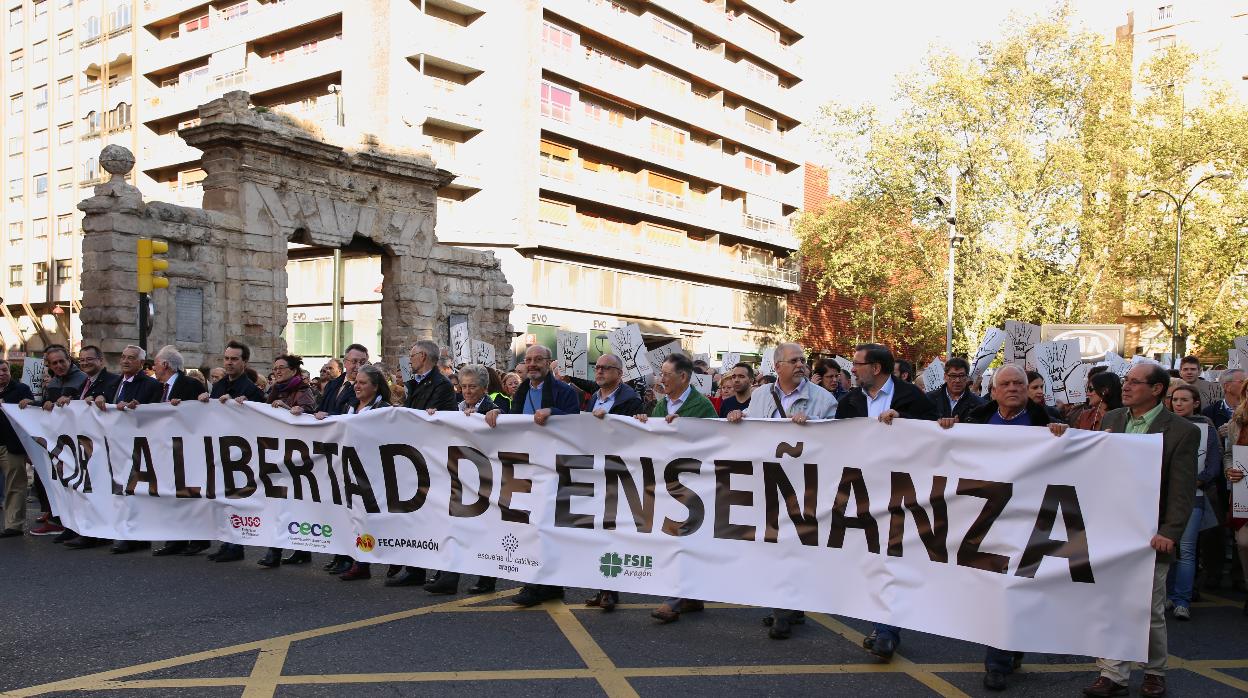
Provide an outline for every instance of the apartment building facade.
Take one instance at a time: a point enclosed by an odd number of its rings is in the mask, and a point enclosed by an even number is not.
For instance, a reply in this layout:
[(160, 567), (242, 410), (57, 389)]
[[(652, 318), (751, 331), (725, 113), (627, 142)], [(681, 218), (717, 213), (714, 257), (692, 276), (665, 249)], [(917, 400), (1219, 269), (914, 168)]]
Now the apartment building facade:
[[(425, 150), (457, 179), (439, 194), (437, 236), (442, 242), (488, 249), (498, 254), (515, 292), (515, 349), (534, 342), (553, 344), (557, 328), (603, 334), (622, 322), (637, 322), (654, 345), (680, 338), (691, 352), (757, 351), (783, 323), (787, 296), (798, 289), (797, 244), (787, 224), (802, 204), (804, 118), (799, 0), (144, 0), (108, 6), (107, 0), (10, 0), (34, 21), (35, 5), (46, 5), (47, 29), (25, 25), (20, 52), (29, 57), (37, 35), (54, 45), (66, 30), (80, 44), (87, 42), (90, 17), (99, 17), (101, 37), (50, 70), (46, 85), (73, 76), (72, 118), (46, 117), (50, 134), (62, 123), (80, 123), (94, 107), (101, 126), (95, 142), (78, 135), (47, 171), (78, 170), (107, 142), (122, 142), (137, 154), (136, 182), (150, 199), (199, 204), (199, 152), (178, 139), (177, 130), (194, 123), (196, 106), (234, 88), (248, 90), (257, 106), (283, 111), (317, 126), (326, 138), (351, 145), (364, 134), (384, 148)], [(318, 358), (353, 340), (376, 348), (380, 329), (380, 267), (367, 246), (343, 251), (341, 264), (328, 251), (295, 246), (290, 251), (287, 340), (293, 351)], [(21, 311), (33, 316), (72, 299), (72, 287), (62, 299), (23, 279), (23, 298), (48, 299), (49, 305), (13, 306), (13, 286), (4, 299), (18, 334)], [(5, 180), (20, 180), (26, 202), (39, 161), (22, 151), (21, 175), (6, 150)], [(75, 203), (93, 180), (76, 177), (66, 196), (69, 216)], [(126, 106), (125, 130), (110, 129), (109, 113)], [(48, 263), (58, 261), (60, 237), (48, 236)], [(19, 92), (27, 99), (40, 80), (28, 72)], [(36, 211), (26, 207), (22, 228), (33, 231)], [(23, 273), (33, 279), (35, 261), (23, 256)], [(339, 334), (334, 337), (335, 288), (339, 297)], [(84, 100), (93, 74), (100, 94)], [(19, 94), (6, 71), (5, 95)], [(5, 57), (20, 49), (6, 37)], [(23, 134), (33, 133), (23, 105)], [(28, 332), (19, 338), (31, 346), (40, 340)], [(17, 265), (10, 247), (2, 264)], [(606, 346), (591, 340), (592, 355)]]

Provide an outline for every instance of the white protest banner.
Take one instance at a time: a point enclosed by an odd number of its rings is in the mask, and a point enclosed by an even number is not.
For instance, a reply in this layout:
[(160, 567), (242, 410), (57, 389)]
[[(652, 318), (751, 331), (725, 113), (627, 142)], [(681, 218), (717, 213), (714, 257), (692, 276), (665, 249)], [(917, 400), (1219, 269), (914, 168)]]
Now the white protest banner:
[(647, 359), (651, 367), (655, 368), (660, 367), (667, 358), (673, 354), (678, 353), (684, 353), (681, 342), (677, 340), (646, 352)]
[[(5, 406), (64, 525), (84, 535), (125, 540), (216, 540), (348, 555), (362, 561), (401, 564), (550, 584), (842, 614), (1010, 650), (1145, 659), (1155, 552), (1145, 544), (1155, 530), (1160, 481), (1161, 436), (1071, 430), (1058, 439), (1043, 428), (958, 425), (946, 431), (930, 421), (857, 419), (794, 424), (787, 420), (748, 420), (741, 424), (695, 419), (637, 421), (629, 417), (555, 416), (540, 428), (524, 415), (503, 415), (491, 429), (481, 416), (390, 408), (324, 419), (233, 401), (99, 410), (78, 402), (50, 412)], [(298, 522), (317, 522), (321, 534), (304, 533)]]
[(1117, 375), (1120, 379), (1124, 379), (1131, 365), (1121, 356), (1113, 352), (1106, 352), (1105, 361), (1109, 371)]
[(1066, 388), (1066, 403), (1073, 405), (1084, 404), (1087, 400), (1087, 386), (1089, 374), (1092, 365), (1088, 363), (1082, 363), (1077, 366), (1067, 379), (1065, 384)]
[(496, 368), (496, 350), (494, 346), (487, 342), (476, 340), (471, 340), (472, 356), (472, 363), (480, 364), (489, 368)]
[(721, 362), (721, 367), (723, 372), (726, 373), (730, 372), (738, 363), (741, 363), (740, 353), (736, 352), (726, 352), (722, 355)]
[(853, 364), (851, 360), (838, 355), (834, 357), (834, 360), (840, 369), (849, 373), (850, 377), (851, 387), (857, 387), (857, 380), (856, 375), (853, 371)]
[(450, 324), (450, 356), (452, 365), (456, 367), (472, 361), (472, 349), (467, 316), (461, 316), (461, 321)]
[(655, 372), (648, 360), (643, 339), (638, 324), (625, 324), (612, 331), (611, 336), (611, 343), (617, 355), (621, 357), (624, 367), (624, 380), (634, 380)]
[(706, 362), (709, 367), (710, 361), (710, 357), (709, 353), (697, 353), (693, 355), (692, 360), (693, 362), (701, 361)]
[(557, 344), (556, 359), (559, 363), (560, 370), (566, 376), (572, 376), (583, 379), (588, 379), (588, 333), (583, 333), (560, 330), (557, 333)]
[(765, 350), (763, 353), (758, 373), (764, 375), (776, 375), (774, 360), (775, 348), (772, 347)]
[[(1073, 404), (1068, 393), (1068, 385), (1083, 360), (1078, 339), (1067, 339), (1040, 343), (1036, 349), (1037, 371), (1045, 378), (1046, 388), (1046, 401), (1053, 400), (1047, 404), (1054, 405), (1058, 400)], [(1086, 385), (1086, 373), (1083, 381)]]
[(401, 380), (405, 383), (412, 378), (410, 355), (406, 354), (399, 357), (399, 364)]
[(695, 374), (691, 375), (691, 383), (697, 391), (705, 395), (709, 396), (713, 394), (713, 381), (711, 376), (706, 374)]
[[(1236, 483), (1231, 483), (1231, 514), (1233, 519), (1242, 520), (1248, 520), (1248, 477), (1243, 477)], [(1248, 475), (1248, 446), (1232, 445), (1232, 467)]]
[(921, 375), (924, 388), (928, 392), (944, 386), (944, 362), (938, 358), (932, 361), (923, 371)]
[(980, 345), (972, 362), (971, 381), (983, 373), (993, 361), (1006, 342), (1007, 336), (1005, 332), (998, 328), (993, 327), (988, 329), (983, 340)]
[(1004, 324), (1004, 330), (1008, 338), (1004, 345), (1003, 361), (1007, 364), (1018, 365), (1026, 370), (1035, 370), (1035, 346), (1040, 342), (1041, 326), (1014, 320), (1007, 320)]
[(1228, 369), (1248, 369), (1248, 336), (1243, 337), (1238, 337), (1233, 340), (1233, 347), (1228, 354), (1228, 361), (1227, 365)]
[(33, 358), (29, 356), (23, 360), (23, 365), (21, 382), (30, 387), (37, 402), (41, 400), (44, 393), (44, 387), (46, 371), (45, 370), (45, 361), (41, 358)]

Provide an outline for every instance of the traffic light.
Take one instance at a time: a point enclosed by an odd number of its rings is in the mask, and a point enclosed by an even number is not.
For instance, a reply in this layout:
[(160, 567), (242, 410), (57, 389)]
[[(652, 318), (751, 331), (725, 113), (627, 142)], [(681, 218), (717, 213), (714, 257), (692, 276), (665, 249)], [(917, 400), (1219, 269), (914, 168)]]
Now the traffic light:
[(166, 270), (169, 266), (166, 260), (153, 258), (153, 255), (162, 255), (167, 253), (169, 249), (168, 245), (165, 241), (141, 238), (137, 242), (137, 289), (139, 293), (149, 293), (155, 288), (168, 288), (168, 280), (162, 276), (157, 276), (156, 272)]

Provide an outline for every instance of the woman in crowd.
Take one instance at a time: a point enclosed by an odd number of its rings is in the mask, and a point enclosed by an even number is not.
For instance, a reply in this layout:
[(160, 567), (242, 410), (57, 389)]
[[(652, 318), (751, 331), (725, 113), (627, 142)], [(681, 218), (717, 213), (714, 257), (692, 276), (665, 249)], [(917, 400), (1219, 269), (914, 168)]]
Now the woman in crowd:
[[(304, 411), (315, 412), (317, 402), (310, 386), (301, 371), (303, 362), (300, 356), (288, 354), (276, 357), (273, 363), (271, 375), (273, 379), (266, 393), (266, 401), (275, 408), (290, 409), (297, 406)], [(258, 561), (259, 565), (268, 568), (275, 568), (282, 564), (303, 564), (311, 561), (311, 553), (306, 551), (292, 551), (290, 555), (282, 559), (282, 548), (269, 548), (268, 553)]]
[(1045, 382), (1043, 376), (1035, 371), (1026, 371), (1028, 383), (1028, 395), (1030, 400), (1035, 404), (1043, 408), (1049, 416), (1052, 421), (1060, 422), (1064, 421), (1060, 413), (1056, 408), (1047, 405), (1045, 397)]
[[(486, 367), (489, 375), (488, 390), (488, 395), (491, 401), (504, 413), (510, 413), (510, 409), (511, 403), (509, 393), (505, 393), (504, 376), (498, 370)], [(514, 393), (514, 387), (511, 392)]]
[[(350, 407), (344, 414), (351, 415), (361, 414), (371, 410), (392, 407), (392, 397), (385, 374), (374, 365), (366, 364), (359, 367), (353, 386), (357, 402), (356, 406)], [(355, 561), (347, 571), (339, 576), (344, 581), (353, 581), (371, 578), (371, 563)]]
[[(1227, 442), (1228, 446), (1223, 452), (1223, 464), (1226, 476), (1232, 487), (1244, 479), (1246, 472), (1234, 464), (1234, 446), (1248, 447), (1248, 381), (1244, 381), (1240, 388), (1240, 400), (1228, 424)], [(1248, 520), (1231, 518), (1231, 525), (1234, 530), (1234, 539), (1237, 547), (1240, 562), (1248, 579), (1248, 526), (1244, 526)], [(1246, 601), (1242, 613), (1248, 617), (1248, 601)]]
[(520, 375), (513, 371), (503, 375), (502, 380), (502, 393), (509, 403), (514, 399), (514, 396), (522, 381)]
[(1218, 434), (1208, 418), (1200, 414), (1201, 408), (1199, 392), (1191, 385), (1177, 381), (1178, 385), (1174, 385), (1170, 390), (1169, 405), (1172, 412), (1197, 424), (1205, 431), (1206, 445), (1203, 461), (1197, 464), (1196, 500), (1188, 524), (1179, 541), (1176, 564), (1171, 567), (1167, 581), (1168, 606), (1172, 606), (1175, 619), (1187, 621), (1191, 618), (1190, 607), (1197, 567), (1196, 556), (1197, 538), (1206, 521), (1217, 526), (1217, 517), (1206, 493), (1217, 476), (1222, 461)]
[(1074, 407), (1067, 417), (1067, 423), (1073, 428), (1097, 431), (1101, 430), (1101, 422), (1105, 412), (1122, 407), (1121, 396), (1121, 380), (1114, 372), (1104, 371), (1094, 375), (1088, 380), (1087, 404)]

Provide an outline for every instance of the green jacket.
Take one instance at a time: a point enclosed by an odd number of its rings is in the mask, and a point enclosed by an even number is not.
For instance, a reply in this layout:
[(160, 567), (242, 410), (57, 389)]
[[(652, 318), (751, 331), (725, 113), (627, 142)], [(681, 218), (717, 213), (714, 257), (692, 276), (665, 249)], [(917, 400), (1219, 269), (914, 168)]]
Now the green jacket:
[[(705, 418), (717, 418), (718, 414), (709, 399), (695, 389), (691, 389), (689, 398), (681, 406), (677, 412), (677, 416), (682, 417)], [(666, 398), (661, 398), (657, 402), (650, 416), (656, 418), (668, 416)]]

